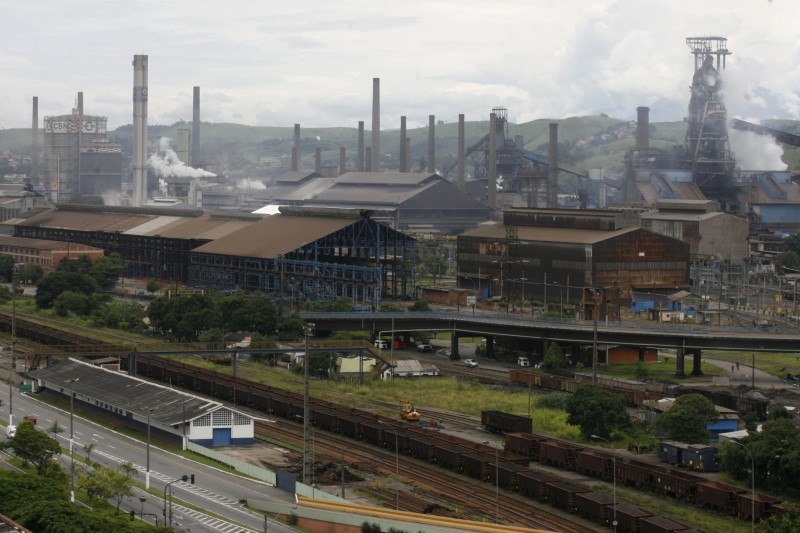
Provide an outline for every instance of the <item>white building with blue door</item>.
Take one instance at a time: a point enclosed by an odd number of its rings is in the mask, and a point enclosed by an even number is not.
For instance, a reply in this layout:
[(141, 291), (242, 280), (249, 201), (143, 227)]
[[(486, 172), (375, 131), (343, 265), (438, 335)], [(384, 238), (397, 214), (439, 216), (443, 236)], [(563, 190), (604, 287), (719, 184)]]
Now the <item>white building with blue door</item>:
[(177, 442), (185, 440), (206, 446), (226, 446), (251, 444), (254, 440), (254, 418), (250, 415), (227, 406), (217, 401), (194, 395), (171, 387), (129, 376), (125, 373), (98, 367), (78, 359), (68, 358), (30, 372), (30, 376), (34, 378), (34, 388), (38, 393), (71, 396), (76, 411), (93, 411), (112, 416), (116, 422), (139, 431), (146, 430), (148, 425), (155, 436)]

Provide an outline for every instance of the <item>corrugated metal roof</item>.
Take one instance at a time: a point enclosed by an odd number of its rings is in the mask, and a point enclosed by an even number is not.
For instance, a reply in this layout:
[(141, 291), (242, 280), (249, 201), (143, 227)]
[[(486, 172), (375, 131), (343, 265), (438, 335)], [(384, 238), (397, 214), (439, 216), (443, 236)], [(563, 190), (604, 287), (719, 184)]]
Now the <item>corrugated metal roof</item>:
[(684, 221), (698, 221), (710, 219), (719, 216), (732, 216), (725, 213), (719, 212), (704, 213), (700, 212), (677, 212), (671, 211), (667, 212), (653, 211), (641, 213), (641, 220), (661, 220)]
[(95, 231), (118, 232), (129, 235), (156, 236), (178, 239), (193, 239), (211, 240), (226, 236), (258, 221), (256, 220), (240, 220), (215, 217), (208, 212), (199, 217), (163, 216), (136, 214), (87, 211), (74, 211), (62, 209), (52, 209), (28, 219), (23, 224), (30, 226), (52, 228), (60, 228), (79, 231)]
[(124, 232), (129, 230), (157, 217), (149, 214), (113, 213), (94, 211), (75, 211), (55, 208), (26, 219), (24, 223), (28, 226), (66, 229), (80, 231), (100, 231), (113, 232), (117, 231)]
[[(80, 395), (89, 397), (126, 411), (136, 412), (139, 416), (146, 415), (146, 408), (157, 408), (151, 413), (151, 418), (165, 425), (173, 425), (182, 422), (185, 408), (185, 420), (190, 420), (221, 407), (221, 403), (203, 398), (98, 367), (73, 359), (70, 359), (30, 372), (33, 377), (44, 381), (57, 392), (73, 390)], [(74, 379), (78, 381), (69, 382)]]
[[(165, 238), (184, 239), (190, 238), (208, 240), (214, 240), (228, 235), (253, 224), (259, 220), (243, 220), (219, 218), (215, 218), (209, 212), (200, 217), (160, 217), (156, 220), (135, 229), (137, 234), (152, 236), (158, 235)], [(125, 232), (129, 234), (134, 232)]]
[[(524, 241), (555, 242), (577, 244), (593, 244), (629, 233), (643, 230), (631, 227), (610, 231), (576, 229), (521, 226), (515, 226), (516, 236), (515, 240)], [(489, 226), (485, 226), (461, 235), (465, 237), (482, 237), (491, 239), (508, 240), (507, 227), (502, 222)]]
[[(7, 246), (15, 246), (33, 249), (46, 250), (68, 250), (69, 244), (65, 242), (49, 240), (18, 237), (0, 235), (0, 245)], [(80, 245), (88, 248), (92, 248), (102, 252), (102, 249), (84, 245)]]
[(379, 172), (378, 172), (348, 172), (336, 178), (338, 184), (348, 185), (352, 184), (357, 185), (377, 185), (400, 186), (418, 186), (429, 180), (442, 180), (442, 178), (436, 174), (422, 173)]
[(273, 259), (348, 226), (358, 222), (360, 218), (310, 217), (273, 215), (230, 234), (226, 238), (211, 242), (194, 249), (193, 253), (201, 253)]
[(307, 178), (319, 176), (319, 174), (314, 171), (289, 171), (282, 174), (275, 178), (276, 183), (280, 182), (293, 183), (299, 182)]

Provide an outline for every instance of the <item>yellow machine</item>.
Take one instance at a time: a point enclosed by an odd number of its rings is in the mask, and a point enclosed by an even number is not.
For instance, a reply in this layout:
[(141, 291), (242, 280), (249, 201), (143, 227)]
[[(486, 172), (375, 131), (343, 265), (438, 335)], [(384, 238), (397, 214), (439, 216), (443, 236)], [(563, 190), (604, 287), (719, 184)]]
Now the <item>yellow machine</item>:
[(412, 421), (420, 421), (421, 417), (420, 413), (411, 405), (408, 400), (403, 401), (400, 415), (403, 420)]

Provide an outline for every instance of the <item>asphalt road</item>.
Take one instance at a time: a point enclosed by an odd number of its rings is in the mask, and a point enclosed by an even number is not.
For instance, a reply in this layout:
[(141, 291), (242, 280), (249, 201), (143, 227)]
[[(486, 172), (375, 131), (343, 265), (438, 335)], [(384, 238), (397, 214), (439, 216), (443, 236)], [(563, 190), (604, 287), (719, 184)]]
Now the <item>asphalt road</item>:
[[(268, 499), (272, 501), (294, 502), (293, 496), (264, 483), (227, 473), (213, 467), (194, 462), (151, 445), (150, 450), (150, 487), (159, 490), (159, 497), (139, 490), (134, 497), (124, 499), (121, 507), (126, 513), (133, 509), (138, 516), (143, 511), (147, 522), (164, 524), (164, 505), (163, 492), (166, 483), (178, 479), (183, 475), (195, 474), (195, 484), (179, 481), (171, 484), (174, 497), (232, 521), (247, 526), (247, 528), (184, 507), (173, 501), (172, 510), (172, 526), (179, 531), (206, 532), (264, 531), (264, 515), (245, 510), (239, 501), (245, 499)], [(85, 457), (84, 445), (95, 444), (90, 460), (114, 467), (125, 461), (131, 461), (139, 472), (138, 481), (145, 482), (147, 448), (146, 444), (79, 417), (74, 416), (75, 451)], [(38, 401), (35, 395), (22, 395), (15, 390), (13, 396), (13, 417), (16, 424), (27, 414), (35, 414), (38, 418), (37, 427), (47, 430), (56, 419), (64, 431), (57, 436), (63, 448), (69, 449), (70, 413)], [(9, 420), (8, 385), (2, 384), (0, 391), (3, 404), (0, 408), (0, 419)], [(297, 531), (281, 523), (270, 520), (268, 530), (283, 533)], [(67, 456), (62, 456), (62, 462), (68, 462)], [(141, 497), (147, 498), (145, 502), (140, 501)], [(5, 438), (4, 430), (0, 438)]]

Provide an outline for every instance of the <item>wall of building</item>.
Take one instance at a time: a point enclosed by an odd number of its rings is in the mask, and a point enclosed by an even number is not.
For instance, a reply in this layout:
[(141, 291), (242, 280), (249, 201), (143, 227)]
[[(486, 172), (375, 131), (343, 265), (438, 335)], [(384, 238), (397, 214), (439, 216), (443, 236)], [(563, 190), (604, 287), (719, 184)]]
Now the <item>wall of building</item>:
[(193, 420), (188, 428), (187, 437), (193, 442), (203, 445), (213, 444), (213, 429), (226, 428), (231, 430), (231, 445), (249, 444), (254, 441), (254, 428), (253, 419), (234, 411), (225, 408), (221, 408)]

